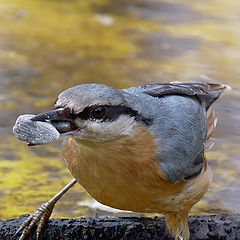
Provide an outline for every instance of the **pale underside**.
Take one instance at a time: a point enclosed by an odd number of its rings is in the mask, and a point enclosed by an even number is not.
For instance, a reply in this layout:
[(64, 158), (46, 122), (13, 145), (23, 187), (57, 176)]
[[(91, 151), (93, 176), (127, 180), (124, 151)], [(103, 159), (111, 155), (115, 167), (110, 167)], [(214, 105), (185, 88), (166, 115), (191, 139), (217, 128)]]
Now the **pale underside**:
[(200, 175), (193, 179), (178, 183), (171, 183), (167, 181), (158, 165), (155, 148), (154, 137), (141, 126), (136, 124), (132, 128), (132, 133), (115, 139), (110, 141), (101, 142), (97, 142), (79, 139), (69, 138), (66, 143), (63, 152), (67, 166), (73, 175), (81, 185), (85, 188), (87, 192), (97, 200), (102, 203), (115, 208), (140, 212), (156, 212), (166, 214), (170, 212), (177, 213), (189, 211), (192, 206), (201, 199), (207, 190), (212, 177), (211, 171), (206, 162)]

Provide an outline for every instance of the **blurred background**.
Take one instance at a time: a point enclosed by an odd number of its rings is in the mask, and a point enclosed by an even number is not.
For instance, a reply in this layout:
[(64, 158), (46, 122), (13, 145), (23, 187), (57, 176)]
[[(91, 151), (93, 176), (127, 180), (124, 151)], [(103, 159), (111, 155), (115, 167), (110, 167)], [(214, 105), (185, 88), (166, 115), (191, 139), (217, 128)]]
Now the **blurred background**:
[[(122, 88), (149, 83), (165, 82), (174, 80), (183, 81), (198, 79), (229, 84), (234, 89), (227, 93), (214, 105), (219, 122), (214, 137), (215, 146), (207, 154), (214, 173), (214, 178), (210, 189), (204, 198), (192, 209), (192, 214), (203, 214), (240, 213), (240, 148), (239, 144), (240, 136), (240, 66), (240, 1), (232, 0), (204, 0), (200, 1), (182, 0), (72, 0), (0, 0), (0, 7), (0, 206), (0, 219), (13, 218), (25, 213), (32, 213), (44, 202), (48, 200), (71, 180), (71, 176), (64, 164), (61, 154), (61, 142), (44, 146), (28, 147), (26, 143), (18, 141), (12, 134), (12, 127), (18, 115), (26, 113), (37, 113), (51, 109), (59, 92), (71, 86), (82, 83), (94, 82), (107, 84), (114, 87)], [(73, 217), (103, 215), (139, 215), (132, 213), (118, 212), (95, 203), (79, 184), (65, 195), (56, 206), (53, 217)]]

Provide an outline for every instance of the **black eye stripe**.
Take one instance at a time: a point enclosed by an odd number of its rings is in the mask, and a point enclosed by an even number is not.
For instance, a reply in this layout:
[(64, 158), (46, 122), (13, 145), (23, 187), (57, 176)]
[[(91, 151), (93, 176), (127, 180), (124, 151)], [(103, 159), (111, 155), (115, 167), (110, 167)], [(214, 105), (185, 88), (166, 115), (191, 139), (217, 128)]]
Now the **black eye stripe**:
[(109, 106), (105, 109), (107, 109), (106, 119), (107, 117), (107, 119), (112, 121), (116, 120), (119, 116), (123, 114), (128, 115), (132, 117), (136, 116), (137, 112), (128, 107), (124, 106)]
[[(146, 125), (150, 125), (152, 122), (152, 120), (150, 119), (145, 118), (140, 114), (136, 111), (129, 107), (120, 105), (114, 106), (108, 105), (104, 105), (105, 111), (104, 121), (112, 121), (116, 120), (119, 116), (123, 114), (128, 115), (132, 117), (135, 117), (136, 120), (142, 122)], [(98, 106), (90, 106), (92, 107), (87, 107), (80, 113), (75, 115), (76, 118), (80, 118), (84, 120), (86, 120), (90, 119), (94, 120), (94, 117), (92, 113), (92, 110)]]
[[(109, 120), (113, 121), (117, 119), (120, 115), (125, 114), (132, 116), (135, 116), (137, 112), (128, 107), (124, 106), (116, 106), (104, 105), (105, 109), (105, 120)], [(77, 117), (85, 120), (89, 119), (94, 118), (92, 114), (92, 111), (97, 107), (95, 106), (90, 106), (92, 107), (87, 107), (80, 113), (75, 116)]]

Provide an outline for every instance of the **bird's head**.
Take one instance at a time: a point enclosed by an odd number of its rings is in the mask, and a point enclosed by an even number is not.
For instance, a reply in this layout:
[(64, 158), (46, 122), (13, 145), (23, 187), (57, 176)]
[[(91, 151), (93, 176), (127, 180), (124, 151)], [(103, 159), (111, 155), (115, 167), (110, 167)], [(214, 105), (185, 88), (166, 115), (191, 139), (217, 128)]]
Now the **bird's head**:
[(123, 135), (130, 134), (132, 125), (133, 125), (138, 114), (135, 110), (128, 106), (128, 102), (124, 93), (120, 90), (100, 84), (81, 84), (68, 89), (62, 92), (58, 97), (55, 104), (55, 108), (52, 110), (35, 116), (32, 120), (35, 121), (45, 121), (50, 123), (63, 135), (70, 134), (75, 138), (96, 141), (104, 141), (113, 139)]

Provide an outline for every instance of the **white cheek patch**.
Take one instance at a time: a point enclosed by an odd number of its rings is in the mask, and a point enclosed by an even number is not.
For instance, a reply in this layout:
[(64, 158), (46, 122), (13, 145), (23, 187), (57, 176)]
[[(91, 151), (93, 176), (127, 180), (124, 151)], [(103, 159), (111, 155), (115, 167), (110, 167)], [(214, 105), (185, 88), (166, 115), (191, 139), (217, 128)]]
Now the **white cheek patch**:
[(110, 140), (115, 138), (118, 136), (128, 135), (131, 134), (132, 124), (133, 126), (134, 121), (134, 117), (131, 117), (127, 115), (122, 115), (117, 119), (113, 121), (110, 121), (100, 122), (88, 120), (83, 123), (77, 123), (78, 126), (82, 125), (83, 126), (79, 127), (83, 129), (78, 132), (78, 136), (75, 137), (83, 138), (91, 140), (95, 140), (99, 141)]
[(29, 114), (25, 114), (18, 117), (15, 124), (13, 128), (13, 133), (19, 140), (28, 142), (28, 143), (33, 145), (50, 143), (54, 141), (60, 137), (60, 134), (52, 124), (45, 122), (38, 121), (34, 121), (30, 120), (36, 115)]

